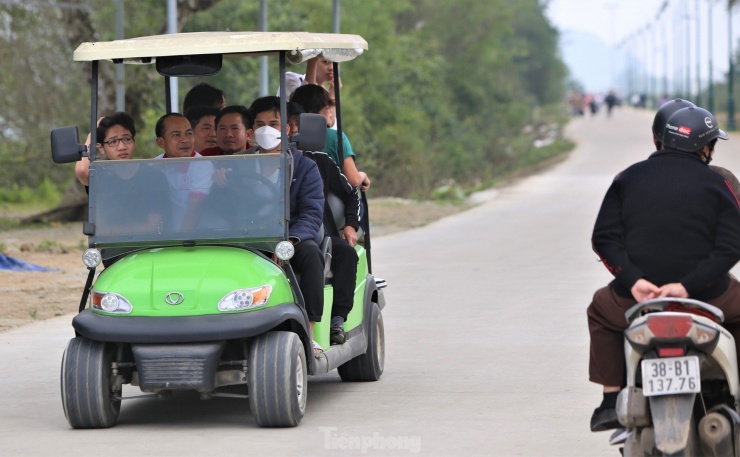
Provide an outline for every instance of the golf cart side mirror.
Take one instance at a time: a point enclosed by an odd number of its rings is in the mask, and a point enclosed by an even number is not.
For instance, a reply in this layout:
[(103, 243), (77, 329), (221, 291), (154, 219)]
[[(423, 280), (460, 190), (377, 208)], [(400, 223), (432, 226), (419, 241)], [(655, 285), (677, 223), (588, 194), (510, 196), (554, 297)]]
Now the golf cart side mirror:
[(52, 157), (55, 163), (67, 163), (79, 161), (87, 149), (85, 145), (79, 144), (79, 138), (77, 126), (69, 126), (51, 130), (51, 141)]
[(296, 146), (299, 150), (310, 151), (321, 151), (325, 148), (326, 140), (326, 119), (322, 114), (305, 113), (299, 114), (299, 133), (292, 138), (296, 142)]

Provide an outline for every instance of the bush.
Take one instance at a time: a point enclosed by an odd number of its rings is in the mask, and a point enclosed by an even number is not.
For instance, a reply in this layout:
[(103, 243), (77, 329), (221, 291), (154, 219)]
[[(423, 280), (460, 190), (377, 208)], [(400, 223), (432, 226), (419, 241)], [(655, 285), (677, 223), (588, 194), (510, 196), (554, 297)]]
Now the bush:
[(11, 184), (9, 188), (0, 189), (0, 203), (19, 204), (39, 204), (45, 206), (54, 206), (60, 201), (62, 192), (58, 185), (53, 182), (48, 178), (44, 178), (38, 186), (34, 188), (24, 185), (20, 185), (16, 183)]

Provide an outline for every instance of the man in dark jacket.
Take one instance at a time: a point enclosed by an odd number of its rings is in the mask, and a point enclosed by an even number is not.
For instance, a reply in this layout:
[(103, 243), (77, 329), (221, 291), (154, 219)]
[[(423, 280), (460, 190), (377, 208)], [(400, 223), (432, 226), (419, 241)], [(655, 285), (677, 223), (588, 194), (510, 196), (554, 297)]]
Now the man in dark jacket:
[[(290, 262), (291, 267), (301, 276), (299, 284), (305, 303), (312, 339), (314, 323), (322, 319), (324, 300), (324, 263), (318, 246), (320, 229), (323, 219), (324, 197), (322, 180), (316, 164), (294, 148), (290, 150), (293, 160), (292, 171), (292, 180), (290, 186), (290, 205), (289, 238), (295, 248), (295, 253)], [(254, 118), (253, 128), (257, 145), (253, 153), (280, 153), (280, 102), (278, 97), (269, 96), (256, 99), (249, 108)], [(271, 170), (262, 170), (262, 174), (270, 180)], [(314, 352), (323, 351), (314, 340)]]
[[(628, 326), (623, 313), (636, 303), (659, 297), (690, 297), (709, 302), (723, 310), (728, 324), (740, 324), (740, 283), (729, 275), (729, 271), (740, 258), (740, 207), (731, 187), (723, 178), (708, 167), (717, 139), (727, 139), (727, 134), (719, 129), (712, 114), (700, 108), (690, 107), (676, 111), (668, 120), (662, 137), (663, 149), (654, 153), (646, 160), (631, 166), (617, 176), (607, 192), (598, 215), (592, 237), (593, 248), (615, 278), (610, 285), (597, 291), (587, 311), (591, 341), (589, 373), (591, 381), (604, 386), (604, 399), (591, 418), (591, 431), (599, 431), (619, 427), (615, 409), (616, 397), (624, 381), (624, 361), (623, 332)], [(734, 337), (740, 341), (740, 332)]]
[[(324, 221), (325, 233), (331, 238), (332, 248), (333, 296), (330, 329), (330, 340), (332, 344), (343, 344), (345, 340), (344, 323), (353, 306), (357, 272), (358, 256), (354, 248), (358, 240), (360, 212), (360, 197), (358, 191), (353, 188), (334, 161), (324, 152), (304, 152), (305, 156), (316, 162), (323, 181), (326, 201), (324, 207)], [(290, 101), (287, 106), (289, 135), (293, 136), (299, 133), (298, 117), (305, 112), (301, 105)], [(334, 214), (329, 203), (330, 194), (336, 196), (343, 204), (343, 214)], [(343, 218), (343, 226), (340, 234), (336, 219)]]
[[(324, 206), (324, 222), (325, 233), (331, 238), (332, 248), (333, 296), (330, 329), (330, 340), (332, 344), (343, 344), (345, 340), (344, 323), (353, 306), (357, 272), (358, 256), (354, 248), (358, 237), (360, 204), (359, 195), (329, 156), (322, 152), (304, 152), (305, 156), (317, 163), (324, 185), (324, 194), (327, 200)], [(333, 194), (343, 202), (344, 212), (340, 215), (334, 215), (328, 203), (328, 197)], [(344, 217), (344, 224), (340, 235), (334, 216)]]

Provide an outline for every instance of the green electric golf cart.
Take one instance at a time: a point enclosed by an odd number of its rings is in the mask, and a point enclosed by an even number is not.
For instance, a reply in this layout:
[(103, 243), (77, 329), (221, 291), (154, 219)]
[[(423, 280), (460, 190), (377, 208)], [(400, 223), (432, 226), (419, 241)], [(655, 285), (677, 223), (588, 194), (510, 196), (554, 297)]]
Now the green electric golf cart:
[[(89, 271), (77, 316), (73, 320), (75, 335), (64, 352), (61, 371), (61, 394), (66, 418), (73, 428), (111, 427), (117, 422), (125, 383), (138, 387), (144, 392), (162, 396), (175, 391), (196, 391), (204, 398), (220, 395), (225, 387), (249, 397), (250, 410), (260, 427), (298, 426), (307, 408), (308, 375), (324, 374), (336, 368), (343, 381), (377, 381), (384, 368), (383, 282), (372, 275), (367, 204), (363, 194), (362, 238), (355, 248), (359, 258), (353, 308), (345, 323), (346, 341), (340, 345), (329, 344), (332, 297), (331, 243), (321, 243), (325, 261), (325, 303), (322, 321), (315, 324), (315, 340), (326, 350), (318, 355), (313, 352), (306, 311), (295, 274), (289, 265), (293, 250), (288, 238), (292, 143), (300, 150), (322, 150), (325, 141), (326, 125), (321, 115), (300, 114), (301, 133), (289, 139), (286, 133), (286, 100), (281, 100), (281, 153), (162, 159), (96, 160), (96, 150), (80, 144), (76, 127), (56, 128), (51, 135), (53, 159), (59, 163), (74, 162), (86, 156), (90, 160), (88, 221), (82, 225), (90, 246), (82, 258)], [(170, 78), (211, 75), (219, 72), (223, 58), (278, 58), (281, 93), (285, 93), (286, 66), (320, 55), (335, 64), (335, 78), (339, 78), (338, 63), (352, 60), (367, 50), (367, 42), (357, 35), (273, 32), (211, 32), (163, 35), (83, 44), (74, 52), (74, 61), (91, 62), (92, 80), (90, 124), (92, 146), (97, 143), (95, 128), (99, 115), (97, 108), (99, 65), (147, 64), (163, 77), (163, 90), (170, 108)], [(207, 176), (226, 169), (233, 178), (222, 188), (193, 176)], [(328, 197), (332, 205), (342, 205), (337, 199)], [(278, 170), (268, 177), (259, 171)], [(199, 204), (193, 203), (193, 194), (199, 194)], [(332, 214), (344, 214), (339, 207)]]

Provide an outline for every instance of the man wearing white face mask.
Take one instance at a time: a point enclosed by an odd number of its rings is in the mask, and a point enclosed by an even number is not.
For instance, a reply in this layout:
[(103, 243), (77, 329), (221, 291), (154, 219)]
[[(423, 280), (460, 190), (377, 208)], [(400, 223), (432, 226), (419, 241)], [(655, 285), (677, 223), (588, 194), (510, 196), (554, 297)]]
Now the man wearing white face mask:
[[(308, 317), (312, 340), (315, 321), (322, 319), (324, 302), (323, 298), (324, 280), (323, 274), (324, 264), (318, 245), (320, 243), (319, 234), (323, 218), (324, 196), (322, 179), (316, 164), (292, 147), (290, 151), (293, 159), (292, 175), (290, 187), (290, 205), (289, 240), (295, 245), (295, 253), (290, 262), (292, 269), (301, 275), (299, 286), (303, 296)], [(267, 96), (256, 99), (249, 108), (254, 118), (253, 129), (257, 146), (246, 153), (270, 154), (280, 152), (280, 98), (273, 96)], [(276, 176), (277, 170), (267, 170), (263, 168), (260, 172), (269, 179)], [(313, 340), (314, 353), (320, 353), (324, 350)]]

